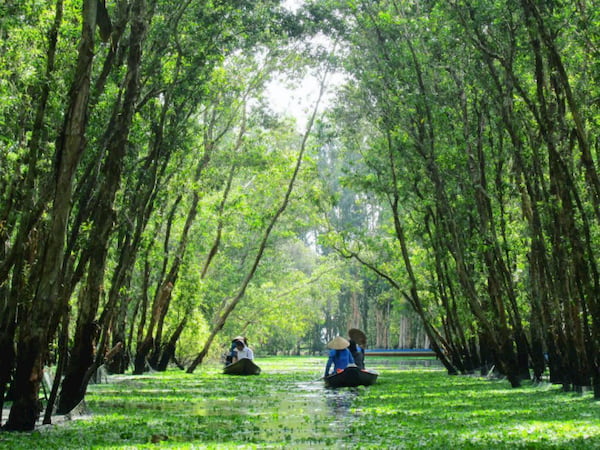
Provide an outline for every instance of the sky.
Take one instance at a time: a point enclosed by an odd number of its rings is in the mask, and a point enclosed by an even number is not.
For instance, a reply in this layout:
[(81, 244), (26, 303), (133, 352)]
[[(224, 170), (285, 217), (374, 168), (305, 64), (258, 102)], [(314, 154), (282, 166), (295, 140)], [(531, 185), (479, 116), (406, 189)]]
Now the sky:
[[(319, 93), (319, 81), (314, 75), (308, 74), (300, 82), (296, 81), (292, 83), (288, 80), (281, 78), (273, 81), (269, 83), (267, 89), (269, 102), (272, 108), (276, 113), (294, 117), (297, 122), (299, 131), (303, 132), (306, 126), (307, 119), (312, 112)], [(335, 95), (335, 89), (343, 83), (345, 77), (340, 73), (330, 73), (327, 78), (327, 87), (326, 92), (321, 102), (319, 110), (322, 111), (330, 105)], [(285, 0), (282, 4), (284, 7), (293, 11), (299, 8), (305, 2), (302, 0)], [(327, 45), (324, 37), (315, 39), (319, 45)]]

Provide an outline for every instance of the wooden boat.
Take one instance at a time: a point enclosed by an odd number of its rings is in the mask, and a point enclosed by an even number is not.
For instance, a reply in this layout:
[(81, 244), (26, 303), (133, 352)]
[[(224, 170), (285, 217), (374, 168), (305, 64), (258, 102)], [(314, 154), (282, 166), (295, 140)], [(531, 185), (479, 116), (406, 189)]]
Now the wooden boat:
[(326, 386), (331, 388), (346, 387), (353, 387), (361, 385), (368, 386), (373, 384), (377, 381), (378, 373), (367, 369), (361, 369), (351, 366), (340, 372), (334, 373), (324, 378)]
[(260, 367), (255, 364), (251, 359), (244, 358), (235, 362), (224, 367), (223, 372), (224, 374), (233, 375), (258, 375), (261, 371)]

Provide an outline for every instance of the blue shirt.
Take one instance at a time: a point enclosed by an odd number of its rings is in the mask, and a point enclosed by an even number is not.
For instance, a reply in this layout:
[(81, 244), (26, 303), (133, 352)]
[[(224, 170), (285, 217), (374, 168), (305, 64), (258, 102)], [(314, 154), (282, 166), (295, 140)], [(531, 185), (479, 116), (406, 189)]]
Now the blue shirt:
[(330, 350), (328, 360), (326, 365), (325, 374), (326, 377), (329, 373), (330, 369), (333, 364), (334, 367), (334, 371), (341, 370), (345, 369), (349, 364), (354, 364), (355, 362), (350, 351), (347, 348), (342, 350)]

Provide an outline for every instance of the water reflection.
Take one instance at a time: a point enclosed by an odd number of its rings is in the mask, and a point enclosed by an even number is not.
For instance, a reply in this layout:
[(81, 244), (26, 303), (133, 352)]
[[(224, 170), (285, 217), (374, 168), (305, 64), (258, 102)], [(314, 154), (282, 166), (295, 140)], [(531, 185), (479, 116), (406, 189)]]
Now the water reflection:
[(322, 380), (317, 381), (296, 383), (294, 391), (294, 395), (298, 400), (311, 405), (315, 412), (324, 413), (326, 417), (330, 418), (334, 420), (347, 418), (351, 412), (351, 407), (355, 398), (359, 395), (359, 390), (355, 388), (332, 389), (326, 387)]
[(322, 380), (290, 383), (287, 387), (287, 395), (279, 395), (275, 391), (271, 397), (272, 402), (268, 405), (258, 406), (255, 411), (249, 414), (257, 416), (257, 440), (265, 442), (289, 442), (295, 448), (301, 448), (306, 445), (310, 448), (320, 448), (325, 442), (338, 448), (344, 448), (347, 442), (349, 426), (357, 419), (358, 413), (352, 410), (353, 401), (361, 392), (357, 389), (346, 388), (335, 390), (326, 388)]
[(350, 412), (350, 409), (354, 400), (358, 395), (359, 390), (348, 388), (346, 389), (339, 389), (335, 390), (331, 389), (326, 389), (324, 395), (326, 403), (334, 417), (338, 419), (344, 419), (348, 417)]
[(348, 431), (353, 423), (358, 420), (360, 413), (352, 408), (353, 403), (357, 396), (361, 394), (357, 388), (343, 388), (341, 389), (325, 389), (323, 395), (328, 409), (331, 415), (330, 420), (330, 428), (336, 432), (340, 437), (345, 439), (348, 435)]

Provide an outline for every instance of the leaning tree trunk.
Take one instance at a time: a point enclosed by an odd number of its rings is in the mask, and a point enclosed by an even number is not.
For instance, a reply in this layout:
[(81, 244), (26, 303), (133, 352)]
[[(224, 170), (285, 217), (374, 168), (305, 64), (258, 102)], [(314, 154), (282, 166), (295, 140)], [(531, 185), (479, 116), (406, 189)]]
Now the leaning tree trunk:
[[(392, 213), (395, 237), (401, 249), (402, 260), (410, 282), (410, 294), (404, 295), (420, 318), (424, 326), (432, 348), (440, 360), (447, 370), (449, 374), (456, 374), (457, 370), (440, 345), (440, 336), (428, 320), (418, 292), (418, 285), (416, 276), (413, 269), (405, 233), (400, 217), (400, 208), (399, 185), (397, 166), (394, 156), (393, 138), (389, 131), (387, 134), (387, 148), (390, 167), (390, 172), (392, 179), (392, 191), (388, 198), (389, 205)], [(420, 138), (422, 139), (424, 147), (432, 148), (433, 144), (433, 130), (426, 130), (424, 125), (420, 130)], [(427, 122), (431, 124), (430, 112), (426, 107), (424, 113), (428, 118)], [(413, 58), (417, 68), (419, 68), (415, 58)], [(400, 287), (394, 282), (395, 288)], [(434, 174), (437, 175), (437, 171), (433, 170)], [(424, 89), (422, 83), (420, 89)], [(429, 165), (433, 168), (433, 164)], [(438, 191), (438, 195), (442, 191)]]
[(114, 219), (113, 203), (121, 181), (121, 176), (128, 138), (139, 92), (139, 77), (142, 55), (142, 46), (146, 33), (146, 0), (136, 0), (132, 7), (131, 37), (129, 42), (128, 69), (125, 79), (125, 91), (122, 104), (115, 107), (112, 119), (109, 123), (107, 133), (107, 153), (102, 172), (103, 179), (98, 196), (99, 202), (94, 212), (91, 240), (89, 244), (91, 249), (87, 280), (78, 309), (79, 313), (72, 352), (68, 368), (62, 386), (57, 412), (65, 415), (82, 400), (87, 389), (86, 374), (94, 362), (97, 336), (92, 331), (97, 325), (95, 319), (102, 294), (108, 245)]
[(54, 198), (45, 239), (40, 250), (41, 257), (38, 268), (36, 287), (32, 300), (31, 309), (20, 324), (14, 385), (15, 398), (5, 429), (24, 431), (33, 429), (40, 412), (38, 400), (43, 364), (47, 353), (49, 337), (48, 332), (49, 323), (57, 308), (57, 297), (60, 279), (60, 271), (64, 255), (64, 244), (72, 194), (72, 183), (84, 146), (84, 134), (87, 122), (87, 107), (89, 95), (91, 69), (94, 53), (94, 31), (96, 22), (97, 0), (84, 0), (82, 34), (75, 77), (70, 93), (70, 102), (56, 150), (56, 172)]
[[(0, 313), (0, 423), (2, 423), (2, 416), (6, 387), (9, 382), (16, 356), (14, 349), (17, 312), (17, 303), (24, 290), (24, 275), (23, 264), (30, 259), (24, 256), (30, 252), (29, 244), (22, 245), (25, 241), (30, 242), (29, 238), (33, 223), (37, 222), (38, 214), (34, 211), (39, 208), (33, 205), (35, 183), (38, 178), (39, 157), (41, 140), (45, 130), (44, 123), (50, 90), (49, 80), (54, 72), (57, 42), (57, 38), (63, 15), (63, 0), (56, 0), (55, 18), (52, 26), (48, 33), (48, 47), (46, 65), (46, 71), (40, 83), (40, 89), (35, 116), (31, 132), (31, 138), (28, 143), (27, 168), (24, 184), (19, 186), (14, 190), (20, 194), (20, 209), (26, 213), (21, 217), (17, 241), (14, 245), (14, 251), (25, 248), (24, 252), (11, 259), (15, 264), (13, 271), (15, 283), (12, 287), (12, 294), (9, 294), (7, 285), (4, 281), (4, 276), (0, 275), (0, 304), (5, 305)], [(4, 241), (9, 239), (3, 230), (1, 234), (0, 260), (6, 268), (2, 272), (8, 274), (8, 269), (13, 263), (8, 261)], [(3, 217), (4, 226), (11, 229), (14, 225), (4, 213), (12, 209), (12, 203), (16, 197), (12, 195), (6, 207), (0, 210)]]
[(127, 306), (130, 303), (128, 298), (124, 297), (118, 306), (118, 310), (111, 318), (106, 326), (111, 328), (106, 332), (111, 336), (113, 349), (118, 343), (122, 344), (118, 347), (113, 356), (104, 363), (109, 373), (123, 374), (126, 370), (129, 362), (127, 348), (130, 342), (126, 337)]
[(13, 325), (3, 325), (0, 334), (0, 351), (2, 355), (2, 360), (3, 364), (0, 367), (0, 424), (2, 421), (2, 414), (7, 386), (10, 380), (15, 358), (14, 345), (14, 335), (15, 327), (14, 325), (16, 316), (14, 311), (9, 311), (7, 307), (1, 311), (3, 320)]
[[(136, 350), (134, 365), (134, 373), (137, 374), (143, 373), (149, 354), (154, 364), (158, 362), (157, 352), (161, 345), (162, 333), (162, 324), (168, 311), (171, 297), (170, 293), (172, 290), (178, 278), (179, 270), (187, 248), (189, 232), (197, 215), (200, 196), (198, 192), (193, 192), (192, 197), (191, 205), (188, 211), (185, 224), (181, 234), (175, 256), (170, 268), (162, 283), (161, 288), (155, 297), (149, 326), (146, 332), (146, 336)], [(194, 186), (200, 180), (204, 170), (209, 164), (214, 148), (214, 144), (207, 144), (203, 156), (198, 162), (194, 176)], [(168, 295), (166, 295), (165, 287), (169, 288)], [(180, 196), (175, 204), (177, 204), (182, 197)], [(156, 327), (157, 331), (156, 336), (154, 333)]]
[(157, 322), (163, 308), (171, 294), (173, 286), (169, 281), (164, 281), (157, 293), (154, 301), (148, 329), (143, 340), (138, 340), (138, 344), (134, 360), (134, 365), (133, 374), (141, 374), (145, 371), (147, 356), (153, 348), (154, 342), (153, 334), (155, 325)]
[[(126, 312), (129, 299), (121, 295), (122, 291), (129, 286), (136, 258), (140, 250), (143, 234), (154, 209), (160, 181), (164, 176), (166, 167), (173, 151), (169, 146), (165, 145), (163, 136), (166, 119), (170, 108), (166, 101), (161, 110), (159, 122), (151, 127), (154, 131), (151, 141), (151, 151), (145, 162), (131, 178), (134, 187), (125, 208), (134, 219), (122, 225), (121, 232), (123, 236), (118, 240), (122, 243), (118, 250), (119, 256), (118, 263), (113, 275), (107, 303), (102, 313), (100, 322), (103, 327), (103, 333), (113, 333), (113, 343), (120, 342), (124, 343), (117, 355), (108, 362), (109, 370), (114, 373), (123, 373), (129, 364), (132, 339), (126, 337)], [(142, 306), (141, 318), (138, 331), (140, 334), (137, 339), (141, 344), (146, 317), (149, 268), (146, 262), (144, 273), (144, 294), (138, 303), (130, 324), (132, 331), (140, 305)]]
[(166, 371), (167, 367), (169, 363), (175, 356), (176, 344), (185, 328), (187, 321), (187, 317), (184, 317), (182, 321), (179, 324), (169, 340), (162, 348), (161, 354), (156, 368), (159, 371)]
[[(152, 352), (148, 362), (153, 366), (158, 366), (162, 344), (162, 328), (170, 303), (170, 296), (162, 303), (154, 303), (150, 326), (144, 340), (137, 350), (136, 355), (134, 372), (143, 371), (142, 363), (145, 365), (147, 355)], [(172, 287), (176, 283), (181, 265), (187, 248), (190, 230), (197, 215), (200, 196), (198, 192), (194, 192), (192, 196), (191, 205), (188, 211), (185, 224), (183, 228), (173, 262), (164, 282), (170, 282)], [(211, 159), (217, 143), (225, 135), (221, 131), (218, 136), (214, 136), (214, 120), (209, 120), (210, 125), (206, 130), (204, 155), (199, 161), (195, 171), (193, 185), (197, 184)], [(201, 275), (202, 279), (206, 275), (206, 271), (218, 249), (220, 241), (222, 225), (221, 220), (218, 227), (216, 240), (209, 253)], [(231, 185), (235, 168), (231, 168), (220, 209), (220, 213), (222, 213)], [(240, 148), (243, 143), (243, 137), (246, 131), (245, 115), (238, 134), (236, 149)], [(155, 335), (152, 334), (155, 326), (157, 330)]]
[(447, 253), (444, 243), (444, 239), (439, 232), (439, 223), (432, 227), (431, 221), (435, 224), (435, 212), (429, 207), (424, 221), (432, 250), (435, 266), (436, 289), (445, 315), (442, 319), (444, 324), (444, 337), (448, 343), (448, 357), (454, 367), (462, 373), (473, 371), (478, 365), (466, 337), (458, 312), (457, 300), (454, 293), (453, 280), (445, 260)]
[[(222, 230), (224, 225), (223, 214), (228, 197), (231, 189), (236, 167), (232, 165), (220, 204), (218, 212), (219, 218), (215, 238), (202, 269), (200, 277), (201, 280), (205, 278), (211, 264), (219, 249), (222, 236)], [(171, 359), (174, 359), (176, 345), (187, 323), (187, 317), (184, 317), (166, 345), (163, 345), (157, 363), (156, 370), (161, 371), (165, 371)], [(241, 134), (238, 140), (238, 145), (241, 145)]]
[[(143, 341), (139, 341), (134, 360), (134, 374), (141, 374), (145, 370), (147, 361), (151, 366), (156, 366), (158, 359), (158, 351), (161, 347), (162, 331), (162, 324), (169, 308), (171, 297), (171, 293), (178, 278), (180, 266), (184, 256), (187, 246), (189, 231), (197, 213), (197, 208), (200, 196), (195, 191), (193, 195), (192, 205), (189, 210), (184, 228), (180, 237), (180, 241), (171, 266), (167, 274), (165, 275), (160, 287), (154, 298), (150, 320), (146, 335)], [(200, 162), (196, 174), (196, 181), (198, 181), (203, 168), (208, 164), (210, 154), (206, 153), (204, 157)], [(169, 228), (178, 204), (181, 199), (180, 195), (176, 201), (169, 219)], [(165, 247), (168, 247), (169, 233), (168, 232), (165, 241)]]

